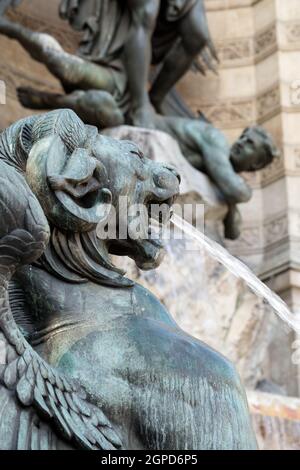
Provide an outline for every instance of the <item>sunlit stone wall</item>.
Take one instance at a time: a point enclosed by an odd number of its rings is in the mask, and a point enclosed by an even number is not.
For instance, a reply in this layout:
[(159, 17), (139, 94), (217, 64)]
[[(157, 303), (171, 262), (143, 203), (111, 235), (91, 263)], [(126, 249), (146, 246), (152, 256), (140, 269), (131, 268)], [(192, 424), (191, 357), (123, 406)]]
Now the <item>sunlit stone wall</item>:
[(239, 241), (229, 245), (232, 252), (247, 261), (264, 280), (269, 280), (271, 284), (288, 302), (293, 309), (300, 309), (300, 145), (300, 95), (299, 91), (300, 67), (300, 0), (206, 0), (207, 9), (212, 33), (218, 49), (221, 61), (218, 77), (209, 72), (205, 78), (191, 74), (182, 81), (180, 88), (190, 104), (195, 110), (200, 109), (233, 140), (250, 124), (259, 123), (271, 132), (282, 150), (282, 158), (260, 174), (253, 175), (249, 180), (254, 190), (254, 196), (251, 202), (242, 206), (244, 221), (242, 235)]
[[(34, 88), (57, 91), (61, 89), (58, 82), (47, 70), (44, 66), (32, 60), (17, 42), (0, 36), (0, 80), (4, 81), (6, 88), (6, 105), (0, 104), (0, 129), (5, 127), (17, 119), (33, 113), (25, 109), (19, 104), (16, 93), (17, 86), (29, 86)], [(36, 31), (48, 33), (57, 38), (67, 51), (75, 51), (78, 37), (65, 22), (59, 19), (58, 14), (58, 10), (59, 0), (24, 0), (16, 11), (10, 11), (8, 16), (12, 19)]]
[[(300, 95), (300, 0), (206, 0), (211, 31), (218, 49), (221, 61), (218, 77), (208, 74), (205, 78), (191, 75), (182, 81), (180, 88), (193, 108), (200, 109), (233, 140), (250, 124), (259, 123), (272, 133), (282, 151), (282, 159), (259, 174), (252, 176), (249, 180), (254, 190), (254, 196), (250, 203), (241, 206), (244, 222), (241, 238), (237, 242), (228, 244), (231, 251), (252, 266), (263, 280), (284, 298), (294, 312), (300, 311)], [(300, 392), (297, 380), (298, 370), (291, 362), (293, 335), (288, 336), (278, 328), (277, 335), (269, 352), (270, 356), (269, 369), (271, 378), (278, 384), (288, 384), (289, 395), (296, 395)]]

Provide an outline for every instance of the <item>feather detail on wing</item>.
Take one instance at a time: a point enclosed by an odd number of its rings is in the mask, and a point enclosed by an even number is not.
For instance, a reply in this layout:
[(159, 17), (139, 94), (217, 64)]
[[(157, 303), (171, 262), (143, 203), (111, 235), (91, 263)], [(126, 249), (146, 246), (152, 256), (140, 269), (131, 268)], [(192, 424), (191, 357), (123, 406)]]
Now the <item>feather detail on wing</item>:
[[(32, 407), (22, 407), (16, 397), (15, 390), (8, 388), (1, 381), (0, 388), (0, 446), (1, 450), (57, 450), (68, 449), (71, 447), (63, 440), (58, 438), (57, 434), (49, 424), (49, 423), (39, 417), (37, 411)], [(2, 332), (0, 334), (0, 369), (2, 369), (2, 375), (6, 364), (11, 358), (15, 356), (15, 350), (11, 347)], [(9, 371), (7, 375), (13, 372)]]
[[(39, 356), (26, 340), (13, 315), (9, 299), (9, 286), (15, 271), (20, 267), (38, 260), (46, 248), (49, 238), (49, 228), (47, 220), (39, 202), (31, 190), (26, 181), (22, 162), (15, 158), (15, 149), (25, 122), (17, 124), (0, 136), (0, 277), (0, 448), (5, 447), (12, 449), (19, 448), (54, 447), (53, 442), (67, 442), (74, 448), (110, 450), (120, 448), (121, 444), (119, 437), (102, 411), (91, 403), (82, 386), (62, 375)], [(56, 127), (59, 123), (50, 114), (50, 120)], [(64, 126), (65, 132), (73, 132), (68, 126)], [(44, 128), (42, 119), (40, 129), (41, 135)], [(64, 111), (61, 116), (66, 116)]]
[[(10, 440), (16, 439), (12, 446), (27, 448), (38, 448), (42, 446), (52, 446), (49, 439), (51, 435), (52, 442), (55, 437), (53, 430), (66, 441), (80, 448), (93, 449), (113, 450), (121, 447), (121, 442), (108, 420), (101, 410), (88, 402), (87, 396), (81, 386), (59, 373), (42, 359), (31, 347), (24, 338), (14, 320), (10, 309), (8, 293), (5, 280), (6, 275), (14, 265), (25, 256), (31, 256), (32, 251), (40, 248), (29, 233), (22, 230), (17, 230), (0, 240), (0, 266), (2, 285), (0, 289), (0, 342), (2, 354), (2, 359), (0, 367), (0, 441), (2, 447)], [(17, 437), (9, 436), (11, 429), (17, 430)], [(24, 425), (27, 429), (24, 435)], [(31, 437), (28, 435), (30, 427)], [(6, 431), (8, 436), (4, 437)]]

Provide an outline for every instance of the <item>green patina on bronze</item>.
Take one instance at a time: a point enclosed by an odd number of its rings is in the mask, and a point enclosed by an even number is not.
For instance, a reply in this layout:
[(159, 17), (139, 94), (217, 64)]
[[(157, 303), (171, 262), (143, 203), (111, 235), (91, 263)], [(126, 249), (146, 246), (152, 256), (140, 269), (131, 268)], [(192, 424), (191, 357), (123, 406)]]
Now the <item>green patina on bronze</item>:
[[(157, 267), (162, 259), (163, 249), (156, 239), (110, 238), (100, 241), (95, 235), (96, 226), (107, 223), (107, 211), (100, 208), (108, 199), (120, 218), (118, 196), (126, 196), (129, 204), (163, 202), (170, 206), (178, 193), (180, 178), (174, 168), (147, 159), (132, 142), (113, 140), (98, 133), (97, 129), (87, 126), (70, 110), (60, 110), (20, 121), (0, 134), (0, 340), (5, 346), (5, 361), (0, 368), (0, 449), (154, 449), (158, 450), (231, 449), (255, 449), (256, 445), (244, 391), (237, 373), (231, 363), (221, 355), (181, 330), (158, 300), (148, 291), (127, 279), (111, 263), (110, 254), (131, 257), (142, 270)], [(92, 211), (99, 215), (99, 220), (91, 220)]]

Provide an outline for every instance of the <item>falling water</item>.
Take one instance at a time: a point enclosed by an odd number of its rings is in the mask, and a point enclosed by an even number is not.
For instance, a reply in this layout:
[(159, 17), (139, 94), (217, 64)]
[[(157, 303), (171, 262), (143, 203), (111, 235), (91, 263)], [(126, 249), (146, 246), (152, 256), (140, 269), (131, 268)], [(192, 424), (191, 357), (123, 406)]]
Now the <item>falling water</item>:
[(172, 216), (172, 221), (175, 227), (176, 227), (198, 243), (203, 248), (214, 258), (223, 265), (235, 276), (243, 280), (255, 294), (262, 298), (274, 309), (278, 316), (298, 334), (300, 334), (300, 320), (293, 314), (291, 312), (283, 300), (263, 283), (257, 277), (245, 264), (233, 256), (224, 248), (216, 242), (212, 240), (199, 231), (190, 224), (180, 217), (175, 214)]

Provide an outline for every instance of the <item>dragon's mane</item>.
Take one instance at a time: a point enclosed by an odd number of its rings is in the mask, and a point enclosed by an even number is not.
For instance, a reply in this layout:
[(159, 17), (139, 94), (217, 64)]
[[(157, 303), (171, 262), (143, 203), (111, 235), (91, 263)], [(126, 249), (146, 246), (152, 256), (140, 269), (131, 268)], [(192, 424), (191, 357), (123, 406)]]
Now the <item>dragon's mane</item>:
[[(125, 278), (123, 271), (119, 270), (105, 258), (101, 253), (95, 230), (83, 233), (64, 232), (50, 225), (51, 235), (50, 241), (43, 255), (36, 264), (57, 277), (65, 281), (79, 283), (90, 281), (100, 284), (122, 287), (132, 286), (132, 282)], [(73, 152), (76, 148), (85, 146), (89, 136), (95, 132), (95, 128), (85, 125), (72, 110), (56, 110), (46, 114), (29, 117), (17, 122), (4, 131), (0, 136), (0, 158), (19, 171), (26, 173), (26, 164), (31, 148), (37, 141), (54, 134), (59, 135), (69, 151)]]

